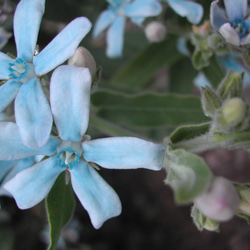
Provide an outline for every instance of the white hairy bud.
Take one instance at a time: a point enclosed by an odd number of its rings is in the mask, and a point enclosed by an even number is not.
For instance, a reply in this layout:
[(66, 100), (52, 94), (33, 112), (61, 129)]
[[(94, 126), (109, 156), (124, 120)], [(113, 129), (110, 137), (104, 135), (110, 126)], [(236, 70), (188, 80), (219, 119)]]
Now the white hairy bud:
[(210, 188), (205, 192), (196, 198), (194, 202), (198, 209), (207, 217), (213, 220), (218, 221), (227, 221), (231, 219), (235, 214), (240, 202), (239, 196), (235, 188), (231, 182), (222, 177), (216, 177), (211, 184)]
[(94, 58), (92, 55), (86, 48), (82, 47), (78, 47), (75, 52), (71, 58), (69, 58), (68, 63), (70, 65), (74, 65), (78, 67), (84, 67), (89, 69), (91, 74), (92, 78), (94, 78), (96, 74), (96, 63)]
[(145, 28), (145, 34), (147, 38), (150, 42), (160, 42), (165, 39), (167, 32), (166, 28), (161, 22), (157, 21), (153, 21), (149, 23), (148, 23)]

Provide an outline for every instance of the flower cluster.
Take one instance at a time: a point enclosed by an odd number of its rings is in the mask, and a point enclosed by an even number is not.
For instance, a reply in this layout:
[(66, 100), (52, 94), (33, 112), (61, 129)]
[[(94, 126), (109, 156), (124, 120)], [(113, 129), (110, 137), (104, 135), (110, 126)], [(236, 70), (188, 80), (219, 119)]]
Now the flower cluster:
[(250, 38), (249, 34), (250, 30), (250, 20), (248, 10), (248, 0), (224, 0), (225, 10), (219, 6), (219, 0), (215, 0), (211, 5), (211, 11), (210, 13), (212, 26), (224, 37), (227, 42), (235, 46), (246, 45), (250, 43)]
[[(130, 18), (133, 23), (141, 27), (143, 24), (144, 20), (148, 17), (158, 16), (161, 13), (162, 9), (160, 2), (166, 0), (133, 0), (135, 1), (127, 0), (106, 0), (109, 4), (107, 10), (103, 11), (98, 18), (95, 25), (93, 33), (93, 37), (98, 37), (103, 31), (107, 29), (107, 49), (106, 53), (108, 57), (114, 58), (116, 57), (120, 57), (122, 54), (124, 39), (124, 33), (126, 21), (126, 18)], [(179, 15), (183, 17), (187, 17), (190, 22), (195, 24), (199, 23), (203, 15), (203, 9), (200, 4), (184, 0), (167, 0), (168, 5)]]
[[(98, 172), (101, 168), (112, 169), (134, 169), (141, 168), (156, 171), (163, 169), (167, 172), (165, 183), (173, 189), (175, 201), (179, 204), (193, 203), (191, 215), (198, 229), (217, 230), (220, 222), (228, 221), (235, 215), (245, 216), (249, 221), (250, 209), (250, 184), (237, 184), (221, 176), (214, 176), (206, 162), (196, 153), (220, 147), (228, 149), (241, 149), (250, 150), (250, 107), (243, 95), (245, 86), (250, 80), (249, 66), (250, 20), (247, 0), (213, 0), (210, 9), (210, 22), (205, 20), (201, 26), (186, 27), (191, 24), (198, 24), (203, 17), (203, 6), (194, 1), (184, 0), (106, 0), (108, 7), (98, 17), (93, 29), (93, 37), (97, 37), (106, 30), (107, 34), (107, 57), (122, 57), (126, 22), (130, 21), (143, 29), (148, 41), (158, 44), (151, 44), (129, 64), (125, 65), (103, 88), (93, 93), (99, 80), (101, 67), (97, 67), (94, 57), (87, 49), (81, 46), (82, 39), (90, 32), (92, 25), (87, 17), (77, 17), (63, 28), (50, 43), (40, 50), (37, 44), (40, 26), (45, 9), (45, 0), (20, 0), (16, 7), (13, 24), (17, 56), (0, 52), (0, 195), (13, 197), (20, 209), (28, 209), (38, 204), (47, 197), (47, 211), (51, 225), (56, 221), (50, 215), (50, 211), (54, 204), (51, 198), (58, 188), (73, 191), (81, 204), (87, 211), (93, 226), (97, 229), (101, 227), (105, 221), (121, 214), (121, 202), (117, 194)], [(168, 69), (166, 78), (170, 88), (166, 89), (161, 78), (157, 87), (147, 83), (166, 65)], [(182, 95), (192, 89), (184, 84), (193, 81), (200, 90), (201, 104), (197, 97)], [(138, 138), (142, 135), (158, 140), (166, 130), (172, 132), (161, 144)], [(93, 134), (89, 123), (101, 131), (117, 137), (106, 137), (94, 134), (93, 140), (88, 133)], [(4, 4), (0, 9), (0, 25), (11, 11)], [(61, 219), (66, 213), (69, 218), (74, 208), (72, 199), (70, 203), (72, 211), (60, 211)], [(185, 24), (181, 18), (174, 15), (173, 11), (190, 22)], [(192, 57), (192, 63), (186, 59), (183, 55)], [(165, 7), (170, 16), (162, 14)], [(138, 132), (139, 137), (127, 136)], [(122, 92), (129, 82), (126, 94)], [(68, 219), (64, 221), (58, 231), (65, 225)], [(92, 46), (96, 43), (86, 39)], [(223, 70), (228, 72), (223, 79)], [(158, 93), (163, 88), (167, 93)], [(52, 241), (57, 241), (52, 232)]]
[[(14, 33), (17, 49), (17, 58), (13, 59), (4, 53), (0, 53), (0, 77), (6, 81), (0, 88), (0, 107), (3, 112), (14, 100), (14, 121), (3, 113), (0, 124), (0, 161), (1, 169), (0, 173), (1, 185), (0, 193), (4, 195), (13, 195), (19, 208), (26, 209), (36, 205), (46, 197), (61, 172), (66, 171), (70, 172), (72, 187), (83, 206), (88, 212), (94, 227), (99, 228), (107, 219), (119, 215), (121, 211), (121, 204), (118, 196), (115, 192), (100, 176), (92, 166), (94, 164), (110, 169), (128, 169), (145, 168), (153, 170), (160, 170), (163, 162), (165, 146), (132, 137), (118, 137), (90, 140), (89, 136), (85, 135), (88, 127), (90, 104), (90, 98), (92, 78), (89, 69), (72, 65), (59, 66), (52, 74), (49, 86), (49, 98), (44, 94), (42, 82), (42, 76), (52, 70), (72, 56), (80, 42), (92, 26), (86, 17), (80, 17), (74, 20), (63, 30), (40, 52), (35, 52), (38, 31), (45, 5), (45, 0), (21, 0), (17, 6), (14, 18)], [(56, 133), (51, 134), (52, 121), (55, 125)]]

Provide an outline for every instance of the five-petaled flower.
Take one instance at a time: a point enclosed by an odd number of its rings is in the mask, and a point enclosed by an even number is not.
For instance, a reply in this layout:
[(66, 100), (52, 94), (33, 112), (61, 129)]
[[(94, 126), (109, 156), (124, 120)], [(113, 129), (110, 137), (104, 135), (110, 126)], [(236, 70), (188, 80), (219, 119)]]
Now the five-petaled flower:
[(35, 50), (39, 28), (42, 16), (44, 12), (45, 4), (45, 0), (21, 0), (16, 9), (14, 16), (14, 33), (17, 50), (17, 58), (13, 59), (0, 51), (0, 79), (9, 80), (0, 87), (0, 113), (15, 99), (15, 117), (23, 143), (31, 147), (40, 147), (46, 143), (50, 135), (52, 124), (52, 116), (49, 104), (43, 90), (39, 77), (47, 73), (59, 65), (72, 56), (75, 50), (85, 35), (89, 32), (91, 25), (88, 19), (84, 17), (77, 18), (69, 24), (39, 53), (34, 57)]
[(225, 10), (219, 6), (219, 0), (215, 0), (217, 1), (212, 2), (211, 7), (210, 18), (212, 26), (224, 37), (227, 42), (231, 44), (236, 46), (245, 45), (250, 43), (250, 19), (248, 11), (248, 0), (224, 0)]
[(118, 57), (122, 55), (124, 35), (125, 25), (126, 18), (131, 18), (132, 22), (140, 26), (147, 17), (159, 15), (162, 9), (160, 3), (156, 0), (136, 0), (132, 2), (129, 0), (107, 0), (109, 3), (108, 9), (102, 12), (96, 22), (94, 27), (93, 36), (96, 37), (100, 35), (104, 30), (108, 28), (107, 35), (107, 48), (106, 52), (108, 57)]
[(41, 201), (46, 197), (60, 173), (64, 171), (69, 171), (71, 178), (72, 187), (83, 206), (88, 212), (92, 222), (95, 228), (99, 228), (105, 220), (120, 214), (121, 210), (121, 204), (119, 198), (115, 192), (100, 176), (90, 164), (92, 162), (102, 167), (110, 169), (128, 169), (145, 168), (153, 170), (160, 170), (164, 159), (165, 146), (161, 144), (157, 144), (133, 137), (115, 137), (89, 140), (85, 133), (88, 127), (91, 85), (91, 77), (88, 69), (74, 66), (60, 66), (53, 73), (51, 78), (50, 93), (51, 109), (58, 132), (58, 137), (51, 136), (48, 142), (42, 148), (30, 148), (22, 144), (16, 125), (10, 122), (8, 123), (4, 122), (0, 123), (0, 160), (12, 160), (30, 157), (37, 155), (44, 155), (48, 157), (33, 166), (22, 171), (4, 185), (5, 189), (12, 194), (16, 201), (19, 208), (24, 209), (32, 207)]

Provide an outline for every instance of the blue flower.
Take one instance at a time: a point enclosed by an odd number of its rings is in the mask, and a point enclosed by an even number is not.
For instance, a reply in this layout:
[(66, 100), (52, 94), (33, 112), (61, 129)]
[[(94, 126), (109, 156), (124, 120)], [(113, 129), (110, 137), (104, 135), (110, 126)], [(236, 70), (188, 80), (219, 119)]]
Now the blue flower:
[(198, 24), (201, 20), (203, 16), (203, 8), (200, 4), (193, 2), (185, 0), (159, 0), (162, 1), (167, 1), (168, 5), (179, 15), (188, 19), (188, 21), (194, 24)]
[(238, 46), (248, 44), (250, 43), (250, 38), (249, 34), (250, 30), (250, 19), (248, 11), (247, 13), (248, 1), (246, 0), (224, 0), (225, 10), (218, 5), (219, 1), (217, 0), (211, 3), (211, 7), (210, 18), (212, 26), (224, 37), (227, 42), (233, 45)]
[(39, 77), (47, 73), (68, 59), (74, 52), (80, 42), (90, 29), (91, 25), (89, 21), (84, 17), (76, 18), (49, 43), (38, 55), (34, 56), (38, 33), (41, 20), (45, 6), (45, 0), (21, 0), (16, 9), (14, 16), (14, 33), (17, 50), (17, 58), (13, 59), (0, 51), (0, 78), (8, 81), (0, 87), (0, 113), (15, 99), (15, 118), (18, 125), (23, 143), (31, 147), (40, 147), (45, 144), (49, 137), (52, 124), (52, 116), (49, 104), (42, 88)]
[(106, 52), (107, 56), (112, 58), (121, 56), (122, 55), (124, 35), (125, 25), (126, 18), (130, 18), (134, 23), (140, 26), (145, 19), (150, 16), (155, 16), (159, 15), (162, 9), (160, 3), (155, 0), (136, 0), (132, 2), (129, 0), (107, 0), (109, 3), (108, 9), (102, 12), (97, 20), (94, 28), (93, 35), (95, 37), (99, 36), (105, 29), (108, 29), (107, 34), (107, 48)]
[(29, 148), (22, 144), (21, 140), (14, 123), (0, 123), (0, 160), (11, 160), (23, 158), (35, 155), (46, 155), (48, 158), (19, 173), (3, 187), (14, 196), (18, 206), (22, 209), (26, 209), (35, 205), (41, 201), (46, 197), (60, 173), (66, 171), (70, 172), (72, 187), (83, 206), (88, 212), (94, 228), (98, 228), (109, 218), (119, 215), (121, 211), (121, 204), (118, 196), (115, 192), (100, 176), (91, 165), (91, 162), (108, 169), (128, 169), (145, 168), (153, 170), (160, 170), (163, 163), (165, 146), (161, 144), (156, 144), (141, 139), (130, 137), (118, 137), (89, 140), (88, 136), (84, 135), (88, 127), (91, 85), (91, 77), (88, 69), (74, 66), (60, 66), (53, 73), (51, 78), (50, 93), (51, 108), (56, 126), (59, 134), (59, 138), (51, 137), (49, 141), (43, 146), (42, 150)]

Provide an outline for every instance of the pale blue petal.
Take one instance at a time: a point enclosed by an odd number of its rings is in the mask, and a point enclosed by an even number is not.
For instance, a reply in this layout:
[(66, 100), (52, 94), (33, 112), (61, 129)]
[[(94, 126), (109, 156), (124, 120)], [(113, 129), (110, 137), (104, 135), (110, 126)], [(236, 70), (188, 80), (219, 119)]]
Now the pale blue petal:
[(0, 112), (2, 112), (15, 98), (21, 86), (21, 84), (20, 83), (15, 81), (16, 80), (10, 80), (1, 86), (0, 87)]
[(203, 16), (203, 8), (200, 4), (183, 0), (167, 0), (168, 3), (171, 8), (179, 15), (183, 17), (187, 17), (188, 21), (194, 24), (198, 24), (201, 20)]
[(228, 17), (230, 21), (234, 21), (238, 19), (243, 20), (246, 15), (247, 11), (247, 7), (248, 3), (247, 0), (224, 0), (225, 7), (227, 14)]
[(0, 52), (0, 79), (2, 80), (6, 80), (10, 78), (9, 76), (10, 72), (9, 70), (10, 64), (10, 63), (14, 61), (14, 60), (7, 55), (2, 52)]
[(125, 22), (125, 18), (122, 16), (118, 16), (115, 20), (114, 22), (108, 30), (107, 35), (107, 49), (106, 53), (108, 57), (112, 58), (119, 57), (122, 55), (123, 46), (124, 42), (124, 36)]
[(0, 122), (0, 160), (13, 160), (26, 158), (31, 156), (40, 155), (44, 155), (48, 156), (54, 154), (56, 150), (56, 149), (60, 142), (61, 141), (56, 138), (52, 137), (51, 136), (49, 140), (43, 147), (39, 148), (30, 148), (24, 145), (21, 140), (19, 132), (19, 130), (16, 124), (11, 122)]
[(45, 0), (21, 0), (17, 6), (14, 16), (14, 34), (16, 43), (17, 51), (17, 56), (25, 60), (30, 62), (32, 61), (35, 49), (42, 16), (44, 12), (45, 4)]
[(158, 2), (154, 0), (136, 0), (131, 3), (127, 4), (124, 9), (125, 15), (129, 17), (143, 17), (156, 16), (160, 14), (162, 10), (161, 4)]
[(243, 82), (245, 86), (250, 83), (250, 75), (249, 70), (246, 69), (237, 59), (238, 58), (234, 58), (233, 59), (234, 55), (231, 57), (228, 56), (224, 57), (218, 57), (218, 59), (219, 63), (223, 66), (226, 71), (230, 71), (228, 70), (233, 69), (234, 72), (245, 72)]
[(87, 161), (96, 163), (102, 167), (112, 169), (131, 169), (144, 168), (154, 170), (160, 170), (162, 166), (165, 153), (165, 146), (161, 144), (157, 144), (143, 140), (138, 138), (130, 137), (114, 137), (110, 138), (98, 139), (95, 140), (87, 141), (82, 144), (84, 157)]
[(97, 37), (102, 32), (111, 25), (115, 18), (115, 13), (111, 10), (106, 10), (102, 12), (98, 18), (95, 24), (93, 32), (93, 37)]
[(32, 157), (24, 159), (15, 161), (15, 163), (13, 167), (8, 170), (10, 170), (5, 177), (1, 184), (0, 193), (0, 195), (11, 196), (11, 195), (8, 191), (3, 188), (3, 186), (17, 174), (22, 171), (34, 165), (34, 161), (35, 162), (33, 157)]
[(71, 176), (72, 186), (76, 194), (82, 205), (87, 211), (90, 217), (91, 221), (93, 225), (96, 229), (100, 228), (105, 221), (113, 217), (118, 216), (121, 212), (121, 203), (119, 198), (115, 191), (106, 183), (103, 179), (93, 168), (88, 166), (87, 162), (80, 161), (78, 165), (71, 170), (70, 169)]
[(240, 44), (242, 45), (246, 45), (250, 43), (250, 34), (248, 34), (242, 37), (240, 37)]
[(3, 180), (6, 176), (12, 169), (16, 164), (19, 161), (0, 161), (0, 182), (1, 184)]
[(0, 121), (2, 121), (8, 119), (9, 117), (6, 113), (2, 112), (0, 112)]
[(176, 47), (178, 51), (178, 52), (186, 56), (190, 56), (190, 53), (187, 47), (187, 38), (183, 37), (180, 37), (177, 41)]
[(240, 44), (240, 39), (238, 34), (235, 30), (229, 23), (227, 23), (223, 24), (220, 28), (219, 31), (223, 37), (224, 37), (227, 42), (236, 46), (239, 46)]
[(47, 73), (55, 68), (59, 65), (66, 61), (67, 59), (73, 55), (76, 49), (81, 41), (86, 35), (89, 31), (91, 27), (91, 23), (86, 17), (80, 17), (75, 19), (66, 26), (47, 46), (35, 57), (33, 61), (35, 66), (35, 70), (38, 75), (42, 75)]
[(143, 26), (142, 25), (145, 19), (145, 17), (134, 17), (130, 19), (133, 21), (132, 22), (139, 26)]
[(40, 147), (44, 145), (47, 141), (50, 135), (51, 130), (52, 126), (52, 115), (50, 107), (42, 88), (41, 84), (37, 78), (34, 78), (29, 81), (23, 84), (16, 98), (15, 103), (15, 114), (16, 122), (19, 128), (21, 137), (24, 144), (30, 147)]
[(217, 30), (224, 24), (228, 22), (228, 21), (225, 15), (225, 11), (217, 5), (219, 1), (215, 1), (213, 2), (212, 2), (210, 10), (210, 20), (212, 27), (216, 29)]
[(22, 209), (26, 209), (30, 208), (34, 206), (40, 202), (46, 197), (53, 185), (59, 175), (64, 169), (57, 165), (57, 157), (55, 156), (47, 159), (27, 169), (22, 171), (4, 185), (4, 188), (13, 195), (19, 208)]
[(207, 86), (211, 87), (211, 84), (203, 72), (199, 72), (197, 76), (193, 79), (194, 84), (200, 89), (202, 88), (200, 87), (205, 87)]
[(87, 68), (78, 67), (69, 65), (65, 66), (62, 66), (56, 69), (52, 75), (51, 79), (50, 92), (50, 97), (51, 107), (55, 123), (57, 127), (59, 135), (63, 140), (78, 141), (80, 142), (82, 137), (85, 133), (87, 129), (88, 125), (89, 117), (90, 101), (91, 83), (91, 76)]

